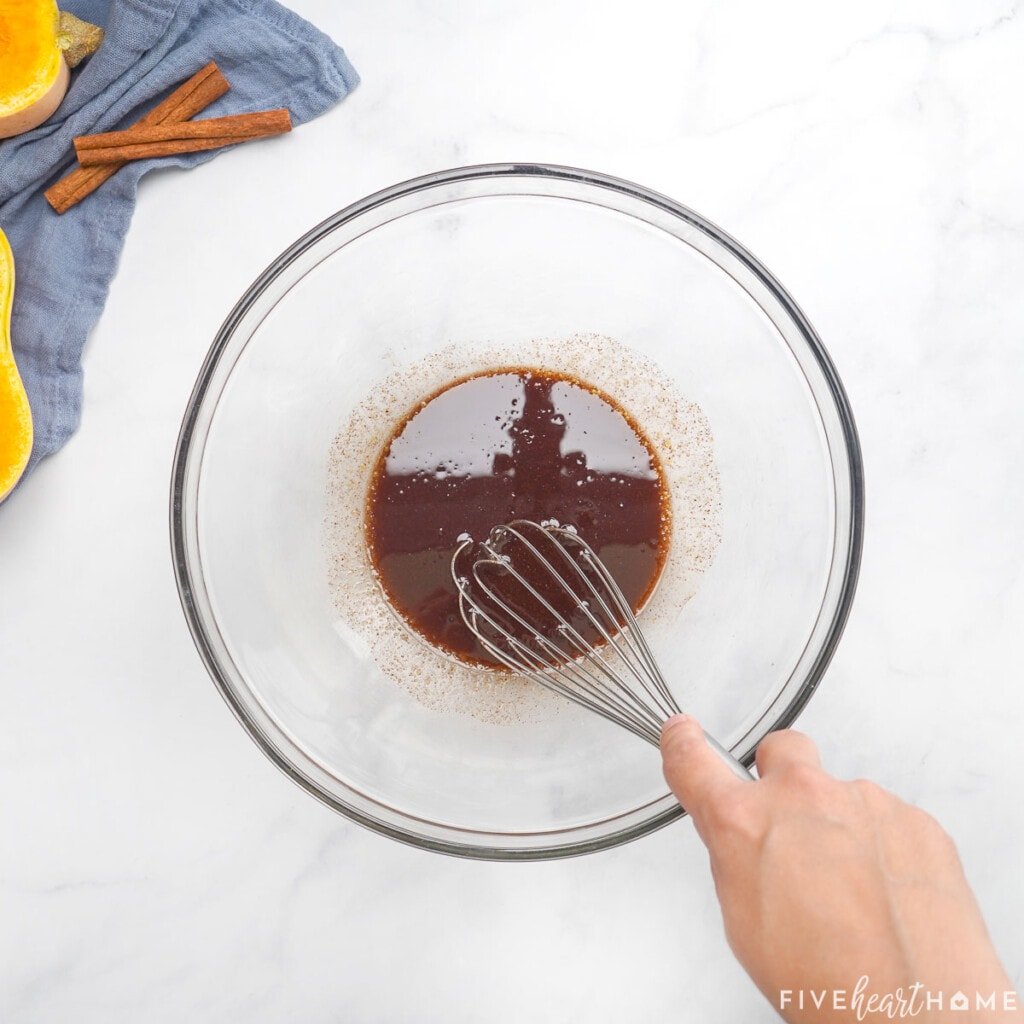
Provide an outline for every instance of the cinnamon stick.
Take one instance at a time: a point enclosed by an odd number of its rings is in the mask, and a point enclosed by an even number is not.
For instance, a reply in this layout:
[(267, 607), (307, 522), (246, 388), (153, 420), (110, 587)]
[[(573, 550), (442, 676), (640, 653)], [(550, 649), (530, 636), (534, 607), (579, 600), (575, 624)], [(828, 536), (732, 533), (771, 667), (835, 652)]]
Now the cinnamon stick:
[[(214, 62), (210, 62), (136, 122), (135, 126), (154, 125), (186, 121), (200, 112), (229, 90), (229, 83)], [(58, 214), (62, 214), (96, 190), (123, 165), (125, 161), (106, 163), (88, 168), (78, 167), (48, 189), (43, 195)]]
[(82, 167), (95, 166), (112, 162), (148, 158), (213, 149), (288, 132), (292, 128), (287, 108), (199, 120), (134, 127), (121, 131), (82, 136), (73, 141)]

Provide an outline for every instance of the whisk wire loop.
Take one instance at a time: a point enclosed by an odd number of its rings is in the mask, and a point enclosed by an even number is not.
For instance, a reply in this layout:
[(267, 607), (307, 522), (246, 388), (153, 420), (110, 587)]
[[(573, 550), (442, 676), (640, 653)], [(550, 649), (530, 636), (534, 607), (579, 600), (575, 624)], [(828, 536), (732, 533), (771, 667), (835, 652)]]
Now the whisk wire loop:
[[(498, 528), (498, 536), (512, 536), (525, 546), (546, 571), (549, 577), (576, 606), (634, 679), (661, 712), (662, 720), (679, 711), (663, 683), (659, 689), (655, 678), (653, 691), (649, 681), (651, 674), (634, 641), (635, 623), (631, 609), (617, 584), (589, 546), (573, 532), (563, 527), (547, 524), (539, 525), (522, 519)], [(587, 594), (597, 603), (608, 621), (602, 621), (594, 612), (591, 602), (586, 600), (524, 533), (522, 527), (541, 529), (573, 574), (573, 582), (582, 583)], [(601, 575), (608, 594), (618, 608), (618, 616), (613, 612), (608, 602), (564, 545), (567, 540), (576, 542), (590, 566)], [(590, 655), (593, 649), (561, 614), (544, 601), (545, 608), (554, 615), (579, 655)], [(502, 565), (537, 599), (543, 600), (534, 587), (511, 565), (503, 560)], [(482, 546), (491, 554), (498, 554), (489, 541)]]
[[(632, 608), (607, 568), (587, 542), (576, 533), (565, 528), (558, 528), (563, 543), (574, 544), (581, 550), (589, 565), (601, 579), (614, 602), (616, 610), (621, 617), (620, 633), (638, 662), (645, 676), (635, 673), (647, 689), (647, 678), (651, 681), (664, 705), (665, 717), (680, 713), (680, 709), (667, 684), (639, 626)], [(607, 609), (604, 598), (585, 575), (581, 573), (594, 596)], [(567, 561), (573, 562), (566, 551)]]
[[(485, 649), (501, 666), (529, 678), (657, 746), (663, 721), (679, 710), (636, 623), (636, 616), (615, 580), (590, 546), (573, 530), (550, 521), (542, 524), (526, 520), (516, 520), (493, 529), (468, 567), (462, 563), (477, 546), (468, 537), (459, 546), (452, 559), (452, 577), (458, 589), (460, 616)], [(512, 597), (516, 587), (537, 611), (527, 615)], [(587, 627), (593, 633), (592, 641), (580, 631)]]
[[(477, 546), (468, 536), (458, 546), (451, 561), (451, 576), (458, 590), (460, 616), (487, 653), (500, 665), (539, 684), (657, 746), (664, 720), (680, 711), (638, 623), (633, 609), (603, 561), (576, 531), (552, 521), (515, 520), (493, 529), (467, 571), (461, 566)], [(711, 736), (705, 733), (708, 742), (739, 779), (751, 780), (751, 773)], [(486, 577), (498, 574), (504, 583), (511, 579), (520, 590), (515, 602), (506, 588), (492, 585)], [(516, 606), (524, 594), (539, 611), (537, 617)], [(590, 640), (582, 630), (594, 632)]]
[[(658, 718), (637, 694), (622, 684), (621, 679), (572, 624), (517, 568), (508, 556), (496, 550), (490, 541), (481, 546), (488, 556), (473, 563), (472, 574), (476, 585), (491, 605), (518, 624), (533, 641), (553, 656), (553, 661), (546, 661), (546, 668), (570, 671), (570, 666), (579, 665), (573, 658), (580, 656), (590, 659), (591, 667), (606, 679), (611, 688), (605, 691), (620, 707), (622, 702), (617, 693), (656, 731), (660, 730), (660, 723), (671, 711)], [(511, 605), (506, 595), (499, 594), (485, 581), (483, 572), (491, 566), (508, 574), (538, 603), (557, 625), (558, 634), (566, 639), (574, 652), (565, 652), (536, 629), (536, 622), (527, 619)], [(620, 648), (615, 636), (580, 601), (579, 596), (556, 571), (548, 559), (519, 531), (511, 525), (500, 529), (521, 541), (549, 574), (550, 578), (586, 617), (646, 690), (646, 684)], [(489, 649), (493, 646), (491, 639), (474, 630)], [(510, 642), (514, 637), (508, 630), (501, 630), (503, 640)], [(521, 640), (515, 645), (517, 651), (524, 646)], [(587, 673), (589, 679), (594, 680), (594, 673)], [(492, 617), (487, 624), (495, 624)]]
[[(489, 653), (510, 669), (526, 674), (554, 673), (535, 680), (575, 700), (575, 691), (565, 686), (559, 672), (579, 687), (592, 710), (598, 710), (593, 701), (611, 702), (612, 711), (628, 719), (635, 725), (649, 729), (656, 738), (661, 722), (634, 694), (622, 688), (617, 677), (601, 659), (594, 659), (591, 667), (570, 657), (556, 644), (535, 630), (533, 625), (509, 606), (502, 604), (502, 612), (525, 631), (536, 647), (532, 647), (516, 636), (492, 614), (488, 614), (480, 604), (474, 604), (466, 610), (471, 601), (463, 590), (460, 594), (460, 610), (464, 620)], [(483, 581), (474, 567), (474, 579), (482, 593), (494, 603), (500, 602), (498, 595)], [(587, 650), (582, 638), (575, 644), (573, 640), (574, 629), (569, 625), (562, 633), (582, 654)], [(496, 643), (494, 637), (479, 626), (481, 620), (498, 635), (504, 643)]]
[[(460, 610), (464, 619), (489, 653), (505, 667), (531, 679), (653, 743), (658, 741), (658, 723), (649, 716), (643, 717), (622, 702), (620, 697), (582, 665), (564, 661), (564, 656), (559, 649), (544, 638), (542, 646), (556, 657), (547, 657), (522, 642), (482, 608), (467, 606), (464, 593), (460, 593)], [(481, 619), (507, 642), (508, 650), (497, 644), (478, 626)], [(575, 687), (567, 686), (559, 674), (560, 671)]]

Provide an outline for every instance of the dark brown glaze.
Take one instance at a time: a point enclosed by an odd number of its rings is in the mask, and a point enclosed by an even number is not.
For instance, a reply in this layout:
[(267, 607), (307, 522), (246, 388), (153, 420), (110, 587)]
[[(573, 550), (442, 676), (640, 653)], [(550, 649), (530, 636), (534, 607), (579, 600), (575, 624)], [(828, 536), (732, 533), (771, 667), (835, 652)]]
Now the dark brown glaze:
[(667, 553), (670, 523), (668, 491), (654, 450), (632, 419), (605, 394), (574, 378), (538, 369), (506, 368), (459, 380), (426, 399), (403, 419), (378, 460), (368, 492), (365, 525), (370, 557), (388, 601), (411, 627), (433, 644), (466, 662), (495, 664), (461, 620), (449, 564), (463, 534), (482, 542), (494, 527), (516, 519), (549, 520), (573, 526), (603, 560), (635, 611), (643, 604), (655, 586)]

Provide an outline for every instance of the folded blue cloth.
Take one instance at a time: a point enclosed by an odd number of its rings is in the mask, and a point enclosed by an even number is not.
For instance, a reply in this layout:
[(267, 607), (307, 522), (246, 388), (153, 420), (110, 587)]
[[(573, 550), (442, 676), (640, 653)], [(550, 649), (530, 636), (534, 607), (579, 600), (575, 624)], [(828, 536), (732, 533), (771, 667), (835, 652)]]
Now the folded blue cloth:
[(76, 71), (68, 94), (53, 118), (30, 133), (0, 142), (0, 223), (15, 254), (16, 282), (12, 319), (15, 355), (32, 405), (35, 440), (29, 468), (64, 444), (79, 424), (82, 388), (81, 354), (88, 334), (101, 313), (133, 211), (139, 179), (155, 166), (191, 167), (217, 156), (215, 151), (131, 162), (77, 206), (58, 217), (41, 194), (74, 164), (72, 140), (77, 135), (126, 127), (211, 60), (216, 61), (232, 88), (198, 117), (286, 107), (296, 125), (322, 114), (355, 87), (359, 78), (344, 54), (327, 36), (273, 0), (73, 0), (60, 6), (91, 22), (106, 27), (102, 47)]

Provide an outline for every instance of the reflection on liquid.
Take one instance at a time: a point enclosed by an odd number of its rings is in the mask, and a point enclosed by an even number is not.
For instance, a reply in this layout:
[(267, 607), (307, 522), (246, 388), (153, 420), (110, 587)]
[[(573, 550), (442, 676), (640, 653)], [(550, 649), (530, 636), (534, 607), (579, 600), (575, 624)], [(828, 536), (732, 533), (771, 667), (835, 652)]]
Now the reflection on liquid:
[(467, 661), (492, 663), (459, 617), (456, 588), (450, 576), (450, 562), (461, 533), (482, 541), (494, 526), (519, 518), (539, 520), (553, 518), (576, 527), (607, 565), (633, 607), (639, 607), (653, 588), (665, 559), (669, 529), (668, 494), (657, 458), (648, 442), (612, 400), (574, 379), (545, 371), (516, 368), (471, 377), (452, 384), (409, 413), (388, 444), (373, 475), (366, 508), (367, 540), (371, 558), (388, 600), (413, 628), (435, 645)]

